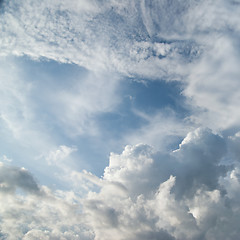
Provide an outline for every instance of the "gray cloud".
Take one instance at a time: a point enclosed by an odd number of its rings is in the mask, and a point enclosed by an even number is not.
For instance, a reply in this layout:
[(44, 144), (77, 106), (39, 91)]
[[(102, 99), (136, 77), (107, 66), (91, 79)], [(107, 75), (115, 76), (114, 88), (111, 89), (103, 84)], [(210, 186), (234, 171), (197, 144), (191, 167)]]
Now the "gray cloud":
[(31, 174), (25, 169), (23, 168), (18, 168), (5, 165), (2, 162), (0, 165), (0, 185), (1, 183), (0, 191), (8, 193), (9, 192), (13, 192), (18, 188), (22, 188), (20, 189), (27, 191), (28, 193), (32, 193), (36, 194), (41, 192), (38, 185)]
[(194, 132), (188, 134), (187, 136), (180, 146), (179, 150), (175, 151), (177, 161), (180, 161), (181, 166), (176, 169), (176, 175), (178, 179), (178, 183), (176, 183), (176, 191), (179, 192), (181, 197), (185, 191), (189, 194), (195, 193), (196, 189), (197, 189), (203, 185), (209, 190), (219, 189), (218, 180), (220, 176), (224, 176), (229, 169), (227, 167), (220, 164), (221, 159), (225, 156), (226, 152), (226, 143), (222, 138), (217, 135), (212, 134), (209, 130), (198, 129)]
[(168, 232), (162, 231), (158, 231), (156, 232), (148, 232), (142, 233), (137, 235), (135, 239), (143, 240), (147, 239), (156, 240), (172, 240), (176, 239), (167, 233)]
[(65, 192), (59, 191), (53, 192), (45, 186), (38, 185), (29, 172), (24, 169), (1, 164), (0, 173), (0, 220), (1, 238), (14, 240), (17, 239), (79, 239), (93, 239), (93, 233), (85, 227), (80, 216), (80, 207), (75, 203), (79, 201), (78, 197), (72, 192)]

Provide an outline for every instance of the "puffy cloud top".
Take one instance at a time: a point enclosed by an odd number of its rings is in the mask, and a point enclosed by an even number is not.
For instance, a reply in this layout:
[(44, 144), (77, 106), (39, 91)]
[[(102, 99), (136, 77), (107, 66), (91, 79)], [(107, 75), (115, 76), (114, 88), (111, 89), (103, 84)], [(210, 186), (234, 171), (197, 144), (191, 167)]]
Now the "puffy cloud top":
[[(113, 235), (116, 240), (131, 239), (162, 239), (177, 240), (186, 239), (197, 240), (226, 239), (231, 235), (230, 239), (236, 239), (239, 233), (237, 225), (240, 212), (238, 201), (239, 195), (239, 160), (233, 157), (232, 150), (233, 142), (238, 143), (238, 136), (227, 139), (213, 133), (207, 129), (197, 129), (186, 136), (177, 150), (167, 153), (155, 151), (153, 147), (142, 144), (127, 146), (121, 154), (111, 154), (108, 167), (106, 167), (102, 179), (87, 172), (80, 173), (74, 172), (79, 175), (82, 182), (90, 182), (99, 188), (89, 188), (86, 197), (78, 197), (74, 192), (52, 191), (46, 187), (38, 185), (27, 170), (1, 164), (1, 192), (0, 197), (1, 205), (2, 237), (6, 236), (10, 239), (22, 238), (27, 239), (45, 238), (50, 239), (111, 239)], [(224, 160), (231, 157), (231, 165)], [(19, 188), (25, 192), (15, 191)]]
[[(232, 211), (238, 209), (233, 196), (226, 186), (230, 180), (232, 186), (240, 183), (231, 180), (230, 174), (233, 168), (221, 163), (228, 154), (227, 143), (223, 138), (207, 129), (197, 129), (196, 131), (189, 133), (180, 145), (179, 149), (169, 154), (163, 154), (146, 145), (127, 146), (121, 155), (111, 154), (109, 165), (105, 170), (101, 184), (100, 193), (89, 193), (84, 205), (88, 218), (96, 233), (96, 239), (109, 239), (114, 235), (118, 239), (143, 239), (148, 236), (152, 239), (215, 239), (219, 227), (225, 224), (225, 217), (230, 221), (235, 221), (233, 215), (238, 214)], [(219, 239), (224, 239), (232, 228), (230, 222), (225, 228), (230, 228)], [(235, 229), (234, 235), (236, 236), (237, 229)], [(120, 187), (125, 191), (120, 191)]]

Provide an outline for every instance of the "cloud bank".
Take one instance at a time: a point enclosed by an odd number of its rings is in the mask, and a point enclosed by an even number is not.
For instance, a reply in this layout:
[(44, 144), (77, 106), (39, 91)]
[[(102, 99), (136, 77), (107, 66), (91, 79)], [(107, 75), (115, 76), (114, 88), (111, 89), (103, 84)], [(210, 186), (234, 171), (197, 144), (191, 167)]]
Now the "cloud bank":
[[(103, 177), (99, 178), (87, 172), (80, 173), (83, 182), (94, 184), (97, 190), (89, 189), (85, 198), (77, 196), (74, 192), (52, 191), (46, 187), (38, 184), (27, 170), (1, 164), (1, 236), (10, 239), (35, 239), (39, 238), (54, 239), (113, 239), (144, 239), (210, 239), (237, 239), (239, 235), (238, 220), (240, 215), (239, 202), (239, 159), (232, 157), (234, 144), (239, 142), (239, 135), (225, 139), (207, 129), (199, 129), (189, 133), (176, 150), (167, 154), (154, 150), (151, 146), (140, 144), (133, 146), (127, 146), (121, 154), (110, 154), (109, 165), (105, 169)], [(225, 160), (231, 158), (231, 162)]]
[[(121, 155), (114, 154), (110, 156), (109, 166), (105, 168), (103, 179), (99, 179), (102, 185), (99, 193), (94, 192), (89, 193), (85, 203), (85, 207), (96, 234), (96, 239), (110, 239), (112, 235), (117, 239), (216, 239), (226, 239), (230, 233), (237, 237), (237, 228), (232, 233), (232, 225), (238, 211), (238, 207), (231, 192), (226, 186), (227, 181), (231, 185), (240, 184), (231, 175), (238, 167), (223, 164), (222, 160), (227, 157), (227, 144), (224, 139), (208, 130), (199, 129), (188, 134), (180, 145), (179, 149), (168, 154), (154, 151), (150, 146), (145, 145), (127, 146)], [(219, 232), (224, 225), (226, 232)]]
[(0, 206), (1, 220), (0, 235), (1, 239), (66, 239), (92, 239), (88, 237), (93, 234), (84, 229), (84, 223), (80, 224), (81, 218), (79, 214), (79, 205), (75, 204), (77, 198), (73, 192), (64, 192), (58, 191), (53, 194), (50, 189), (45, 186), (40, 186), (29, 172), (25, 169), (9, 166), (1, 163), (0, 168), (0, 196), (1, 208)]

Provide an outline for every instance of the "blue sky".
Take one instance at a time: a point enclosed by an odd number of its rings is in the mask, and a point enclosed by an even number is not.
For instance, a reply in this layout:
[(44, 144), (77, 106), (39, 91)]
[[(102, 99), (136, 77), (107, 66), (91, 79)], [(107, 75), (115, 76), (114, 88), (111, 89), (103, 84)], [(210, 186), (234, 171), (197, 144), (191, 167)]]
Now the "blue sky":
[[(185, 105), (185, 100), (181, 93), (181, 83), (174, 81), (166, 82), (161, 79), (157, 80), (133, 78), (125, 77), (121, 76), (117, 88), (113, 90), (112, 97), (117, 99), (113, 108), (101, 111), (91, 112), (91, 116), (84, 116), (87, 121), (92, 121), (93, 127), (87, 123), (83, 122), (79, 119), (81, 129), (76, 133), (74, 132), (78, 127), (74, 120), (75, 116), (71, 116), (73, 122), (67, 123), (64, 119), (71, 109), (71, 104), (61, 111), (61, 104), (56, 99), (58, 94), (63, 94), (76, 96), (81, 94), (81, 85), (90, 74), (88, 70), (75, 64), (60, 63), (46, 60), (34, 61), (25, 56), (23, 57), (11, 57), (8, 61), (13, 62), (18, 74), (16, 81), (22, 81), (24, 85), (29, 85), (29, 90), (26, 96), (26, 106), (28, 113), (24, 113), (24, 109), (15, 109), (14, 117), (20, 118), (25, 124), (29, 124), (36, 131), (40, 131), (56, 146), (64, 145), (78, 148), (74, 161), (79, 169), (86, 168), (100, 176), (108, 162), (109, 153), (112, 151), (120, 152), (123, 148), (125, 144), (132, 144), (123, 138), (129, 134), (133, 134), (149, 123), (149, 118), (153, 117), (160, 112), (167, 116), (175, 115), (176, 118), (184, 119), (187, 114), (188, 109)], [(24, 164), (28, 167), (35, 164), (31, 159), (37, 156), (27, 156), (32, 149), (31, 144), (26, 144), (26, 152), (22, 151), (23, 156), (19, 158), (19, 152), (15, 153), (11, 148), (4, 154), (16, 157), (16, 164)], [(90, 90), (84, 86), (84, 96), (90, 101), (98, 101), (102, 99), (109, 80), (108, 79), (95, 95), (91, 96), (92, 87), (89, 86)], [(17, 142), (22, 138), (21, 133), (17, 136), (16, 146), (22, 145)], [(29, 114), (25, 119), (20, 115)], [(48, 146), (47, 146), (42, 150), (47, 152)], [(75, 113), (80, 115), (89, 113)], [(84, 98), (83, 102), (81, 107), (84, 108)], [(92, 131), (87, 128), (95, 128)], [(80, 89), (75, 91), (76, 86)], [(29, 161), (23, 160), (27, 157)], [(141, 142), (140, 137), (137, 141)], [(159, 127), (164, 127), (159, 124)]]
[(181, 239), (192, 240), (237, 239), (239, 235), (239, 158), (240, 130), (239, 119), (240, 83), (239, 24), (240, 2), (222, 0), (217, 3), (209, 0), (193, 1), (138, 0), (106, 1), (89, 0), (57, 1), (41, 1), (27, 0), (22, 3), (15, 1), (2, 1), (0, 25), (0, 176), (0, 239), (77, 239), (90, 240)]

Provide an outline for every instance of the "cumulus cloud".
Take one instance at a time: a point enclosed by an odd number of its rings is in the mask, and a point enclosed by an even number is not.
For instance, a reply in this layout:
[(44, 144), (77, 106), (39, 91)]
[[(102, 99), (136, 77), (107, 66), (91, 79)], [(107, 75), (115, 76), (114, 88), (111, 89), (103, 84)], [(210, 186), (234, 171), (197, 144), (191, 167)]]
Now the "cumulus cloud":
[[(129, 188), (131, 193), (137, 192), (133, 196), (139, 195), (141, 191), (147, 193), (158, 186), (160, 181), (166, 181), (171, 174), (176, 176), (178, 180), (176, 186), (175, 192), (183, 196), (185, 193), (190, 195), (195, 193), (196, 189), (203, 185), (208, 189), (213, 189), (218, 188), (218, 178), (226, 173), (227, 169), (219, 164), (221, 159), (226, 153), (226, 145), (223, 139), (216, 135), (211, 134), (211, 132), (206, 130), (199, 129), (194, 132), (189, 133), (181, 144), (179, 149), (169, 154), (170, 153), (155, 152), (150, 146), (146, 145), (127, 146), (121, 155), (111, 154), (109, 165), (105, 170), (104, 178), (109, 179), (113, 181), (120, 182)], [(131, 175), (134, 175), (135, 182), (132, 180)]]
[[(95, 231), (96, 239), (108, 239), (114, 235), (118, 239), (143, 239), (147, 236), (151, 239), (219, 239), (223, 239), (231, 233), (235, 237), (238, 231), (234, 219), (240, 212), (228, 185), (233, 186), (240, 183), (234, 179), (233, 174), (237, 170), (220, 163), (228, 154), (225, 140), (221, 137), (212, 133), (208, 130), (199, 129), (188, 134), (181, 144), (178, 150), (165, 155), (154, 151), (152, 147), (145, 145), (127, 146), (121, 155), (114, 154), (110, 155), (109, 165), (105, 170), (103, 178), (99, 179), (99, 185), (96, 179), (92, 182), (101, 186), (99, 192), (90, 192), (85, 202), (84, 207), (88, 218)], [(225, 221), (230, 221), (236, 227), (231, 227), (231, 223), (227, 224), (225, 232), (217, 233), (219, 228), (225, 226)], [(119, 184), (125, 187), (125, 191), (120, 191)]]
[[(212, 133), (209, 129), (198, 129), (189, 133), (176, 150), (168, 153), (156, 151), (152, 146), (142, 144), (131, 146), (127, 146), (121, 154), (111, 154), (109, 160), (109, 166), (105, 168), (104, 175), (100, 178), (88, 172), (72, 172), (80, 185), (86, 183), (86, 197), (77, 195), (71, 191), (52, 191), (46, 187), (39, 185), (27, 170), (7, 165), (1, 164), (1, 191), (0, 195), (1, 207), (1, 235), (10, 239), (22, 238), (27, 239), (36, 239), (42, 237), (48, 239), (111, 239), (114, 235), (114, 239), (165, 239), (174, 240), (187, 239), (191, 240), (236, 239), (239, 233), (238, 222), (240, 211), (238, 202), (239, 194), (239, 161), (231, 155), (231, 146), (228, 139)], [(231, 165), (224, 161), (231, 156)], [(235, 137), (230, 140), (234, 141)]]

